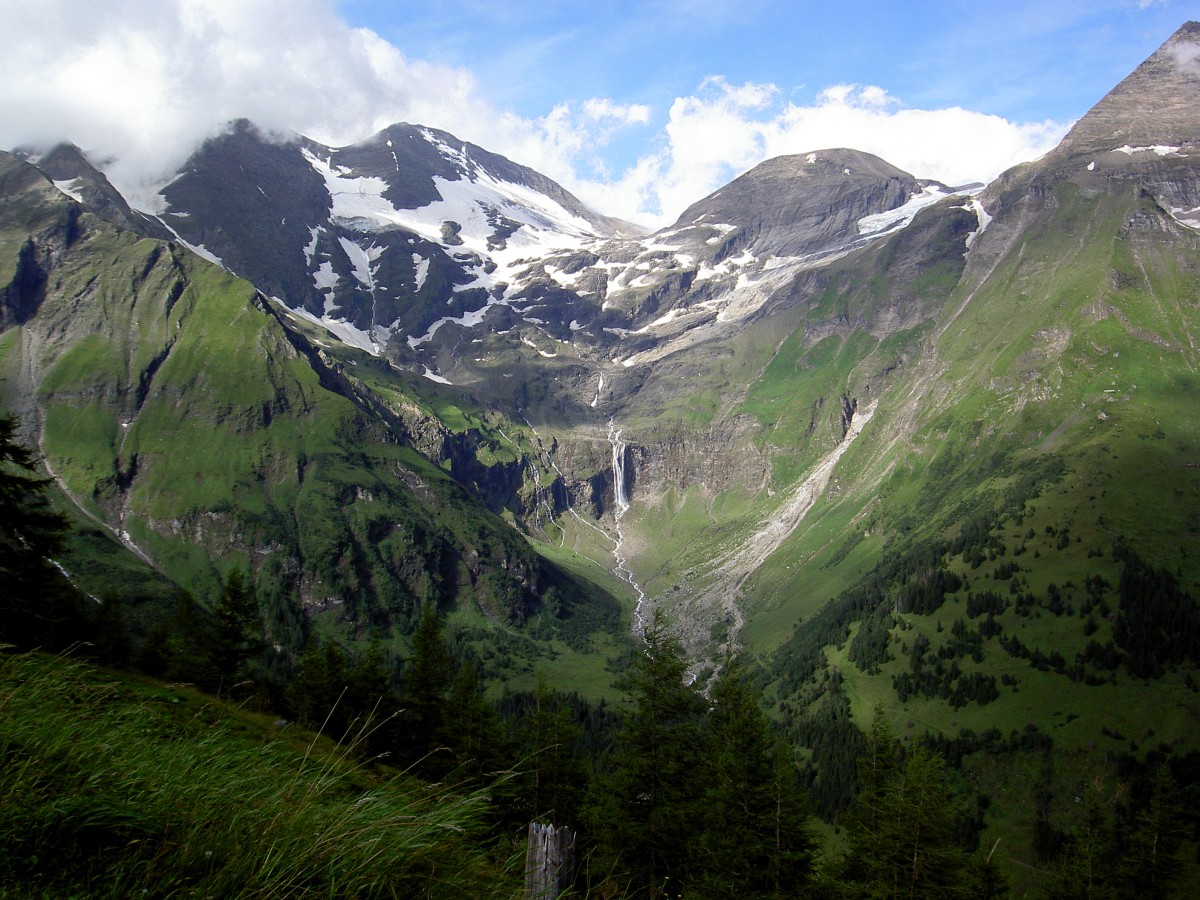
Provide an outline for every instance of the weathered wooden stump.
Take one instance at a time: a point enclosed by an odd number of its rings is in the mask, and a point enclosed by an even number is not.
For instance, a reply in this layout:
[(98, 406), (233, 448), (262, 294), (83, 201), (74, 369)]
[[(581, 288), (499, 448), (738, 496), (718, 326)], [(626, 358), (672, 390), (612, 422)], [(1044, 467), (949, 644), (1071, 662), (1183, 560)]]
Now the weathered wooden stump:
[(556, 900), (571, 884), (573, 879), (575, 835), (569, 827), (557, 827), (534, 822), (529, 825), (525, 875), (527, 900)]

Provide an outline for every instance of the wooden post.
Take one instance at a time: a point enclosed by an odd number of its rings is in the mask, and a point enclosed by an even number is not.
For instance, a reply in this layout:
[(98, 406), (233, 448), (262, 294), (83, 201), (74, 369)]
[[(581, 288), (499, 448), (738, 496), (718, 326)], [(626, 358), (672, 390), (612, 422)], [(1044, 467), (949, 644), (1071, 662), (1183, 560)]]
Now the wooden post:
[(569, 827), (555, 827), (534, 822), (529, 825), (525, 874), (526, 888), (526, 900), (557, 900), (561, 893), (571, 886), (573, 878), (575, 836)]

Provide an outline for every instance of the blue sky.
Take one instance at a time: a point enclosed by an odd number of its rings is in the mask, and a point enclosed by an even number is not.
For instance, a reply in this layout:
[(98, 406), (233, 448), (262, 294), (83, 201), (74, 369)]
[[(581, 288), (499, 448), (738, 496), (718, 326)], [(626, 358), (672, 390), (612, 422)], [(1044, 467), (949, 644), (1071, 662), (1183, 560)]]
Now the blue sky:
[[(1184, 20), (1200, 17), (1200, 3), (1177, 0), (1089, 0), (886, 2), (850, 0), (839, 2), (779, 2), (775, 0), (637, 0), (633, 2), (569, 0), (547, 3), (429, 0), (419, 4), (399, 4), (377, 0), (342, 0), (338, 9), (349, 24), (372, 29), (409, 56), (472, 71), (482, 99), (535, 120), (557, 106), (599, 98), (644, 109), (646, 117), (609, 131), (602, 152), (577, 160), (578, 175), (610, 181), (662, 146), (672, 106), (678, 98), (712, 96), (714, 75), (729, 85), (773, 85), (770, 100), (749, 118), (767, 121), (786, 104), (813, 109), (830, 86), (875, 86), (886, 92), (888, 110), (960, 108), (1002, 118), (1015, 125), (1056, 124), (1027, 140), (1027, 151), (1039, 152), (1161, 44)], [(736, 154), (720, 177), (733, 176), (748, 157)], [(974, 179), (995, 177), (997, 163), (986, 161)], [(947, 172), (914, 172), (938, 178)]]
[(788, 2), (773, 0), (542, 0), (418, 0), (5, 0), (0, 5), (0, 32), (16, 37), (0, 64), (0, 147), (68, 138), (109, 163), (110, 177), (135, 192), (178, 166), (202, 139), (240, 115), (283, 133), (293, 129), (336, 145), (356, 141), (397, 120), (440, 127), (554, 177), (602, 212), (654, 225), (668, 223), (682, 208), (768, 156), (843, 145), (869, 150), (917, 175), (952, 182), (989, 180), (1005, 168), (1048, 150), (1072, 123), (1188, 19), (1200, 19), (1200, 0), (983, 0)]
[(1076, 118), (1163, 42), (1186, 19), (1200, 17), (1200, 2), (1074, 0), (939, 0), (904, 3), (863, 0), (782, 3), (777, 0), (557, 0), (535, 3), (512, 0), (424, 0), (420, 3), (397, 3), (392, 0), (343, 0), (337, 5), (348, 24), (371, 28), (409, 56), (474, 71), (482, 93), (492, 101), (534, 118), (562, 100), (606, 97), (621, 103), (640, 103), (663, 109), (670, 99), (691, 93), (706, 76), (719, 75), (732, 83), (771, 82), (786, 96), (809, 100), (830, 84), (853, 83), (879, 85), (908, 105), (930, 108), (955, 104), (1021, 121)]

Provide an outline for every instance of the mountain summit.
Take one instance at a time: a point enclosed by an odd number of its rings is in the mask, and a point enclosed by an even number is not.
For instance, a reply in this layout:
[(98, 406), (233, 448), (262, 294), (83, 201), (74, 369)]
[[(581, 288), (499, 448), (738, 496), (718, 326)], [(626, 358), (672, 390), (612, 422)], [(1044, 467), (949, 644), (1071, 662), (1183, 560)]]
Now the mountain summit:
[(1138, 149), (1195, 147), (1200, 145), (1200, 22), (1190, 21), (1182, 26), (1154, 53), (1096, 104), (1072, 129), (1053, 153), (1059, 156), (1106, 152), (1125, 148)]

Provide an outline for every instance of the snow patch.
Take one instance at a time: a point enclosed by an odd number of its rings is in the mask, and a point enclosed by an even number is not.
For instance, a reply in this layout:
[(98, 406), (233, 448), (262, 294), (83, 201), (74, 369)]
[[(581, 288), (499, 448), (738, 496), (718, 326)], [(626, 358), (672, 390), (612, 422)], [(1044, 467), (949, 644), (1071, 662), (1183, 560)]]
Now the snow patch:
[(551, 265), (545, 265), (544, 270), (547, 275), (558, 284), (565, 287), (573, 288), (584, 273), (585, 270), (580, 270), (573, 273), (567, 273), (555, 266)]
[(307, 265), (311, 266), (315, 256), (318, 243), (319, 237), (323, 229), (318, 226), (310, 227), (310, 241), (304, 250)]
[(328, 293), (336, 287), (340, 279), (334, 270), (331, 262), (325, 260), (313, 274), (313, 278), (314, 286), (320, 291)]
[(951, 195), (934, 186), (929, 186), (902, 205), (894, 209), (860, 218), (858, 222), (858, 234), (863, 235), (872, 235), (896, 228), (907, 227), (921, 209), (931, 205)]
[(374, 276), (379, 267), (374, 264), (382, 254), (385, 248), (372, 244), (364, 247), (344, 237), (339, 237), (339, 243), (352, 264), (354, 277), (366, 290), (371, 291), (375, 290)]
[(965, 242), (966, 250), (970, 250), (976, 240), (987, 228), (993, 218), (986, 210), (978, 198), (973, 196), (970, 199), (969, 203), (961, 208), (975, 212), (978, 223), (978, 228), (974, 231), (967, 235)]
[(200, 257), (222, 268), (226, 268), (222, 259), (214, 254), (202, 245), (192, 244), (181, 237), (175, 229), (160, 216), (154, 216), (162, 225), (168, 229), (179, 243)]
[(1125, 145), (1121, 147), (1115, 148), (1112, 152), (1124, 153), (1131, 156), (1135, 153), (1144, 152), (1152, 152), (1161, 157), (1180, 153), (1181, 148), (1176, 146), (1155, 145), (1151, 146), (1133, 147), (1129, 145)]
[(465, 328), (473, 328), (482, 323), (487, 313), (495, 305), (505, 305), (502, 301), (488, 300), (490, 301), (478, 310), (466, 313), (459, 317), (446, 317), (439, 319), (432, 324), (425, 334), (418, 336), (410, 336), (407, 341), (409, 347), (415, 349), (432, 339), (439, 329), (444, 325), (451, 323), (457, 324)]
[(690, 309), (676, 308), (672, 309), (646, 325), (634, 331), (625, 332), (625, 334), (639, 335), (648, 333), (652, 330), (669, 324), (680, 319), (696, 314), (699, 309), (710, 310), (713, 304), (721, 305), (724, 301), (718, 300), (697, 304), (697, 308)]
[(426, 280), (429, 271), (430, 261), (414, 252), (412, 259), (414, 266), (415, 291), (419, 292), (422, 288)]
[(448, 385), (452, 385), (452, 382), (442, 376), (437, 374), (430, 370), (427, 366), (423, 366), (422, 376), (429, 380), (441, 384)]
[(381, 349), (368, 333), (358, 328), (344, 319), (335, 319), (329, 316), (318, 317), (301, 307), (289, 309), (292, 314), (322, 327), (345, 344), (355, 347), (376, 356), (381, 356)]
[(82, 185), (81, 179), (76, 178), (67, 180), (57, 180), (52, 182), (55, 188), (65, 195), (79, 203), (84, 203), (83, 198), (80, 192)]
[(1191, 229), (1200, 230), (1200, 207), (1196, 207), (1189, 209), (1171, 207), (1170, 212), (1173, 218), (1181, 224)]
[(521, 338), (521, 342), (533, 349), (541, 356), (545, 358), (556, 358), (558, 353), (548, 352), (541, 349), (531, 340), (523, 336)]

